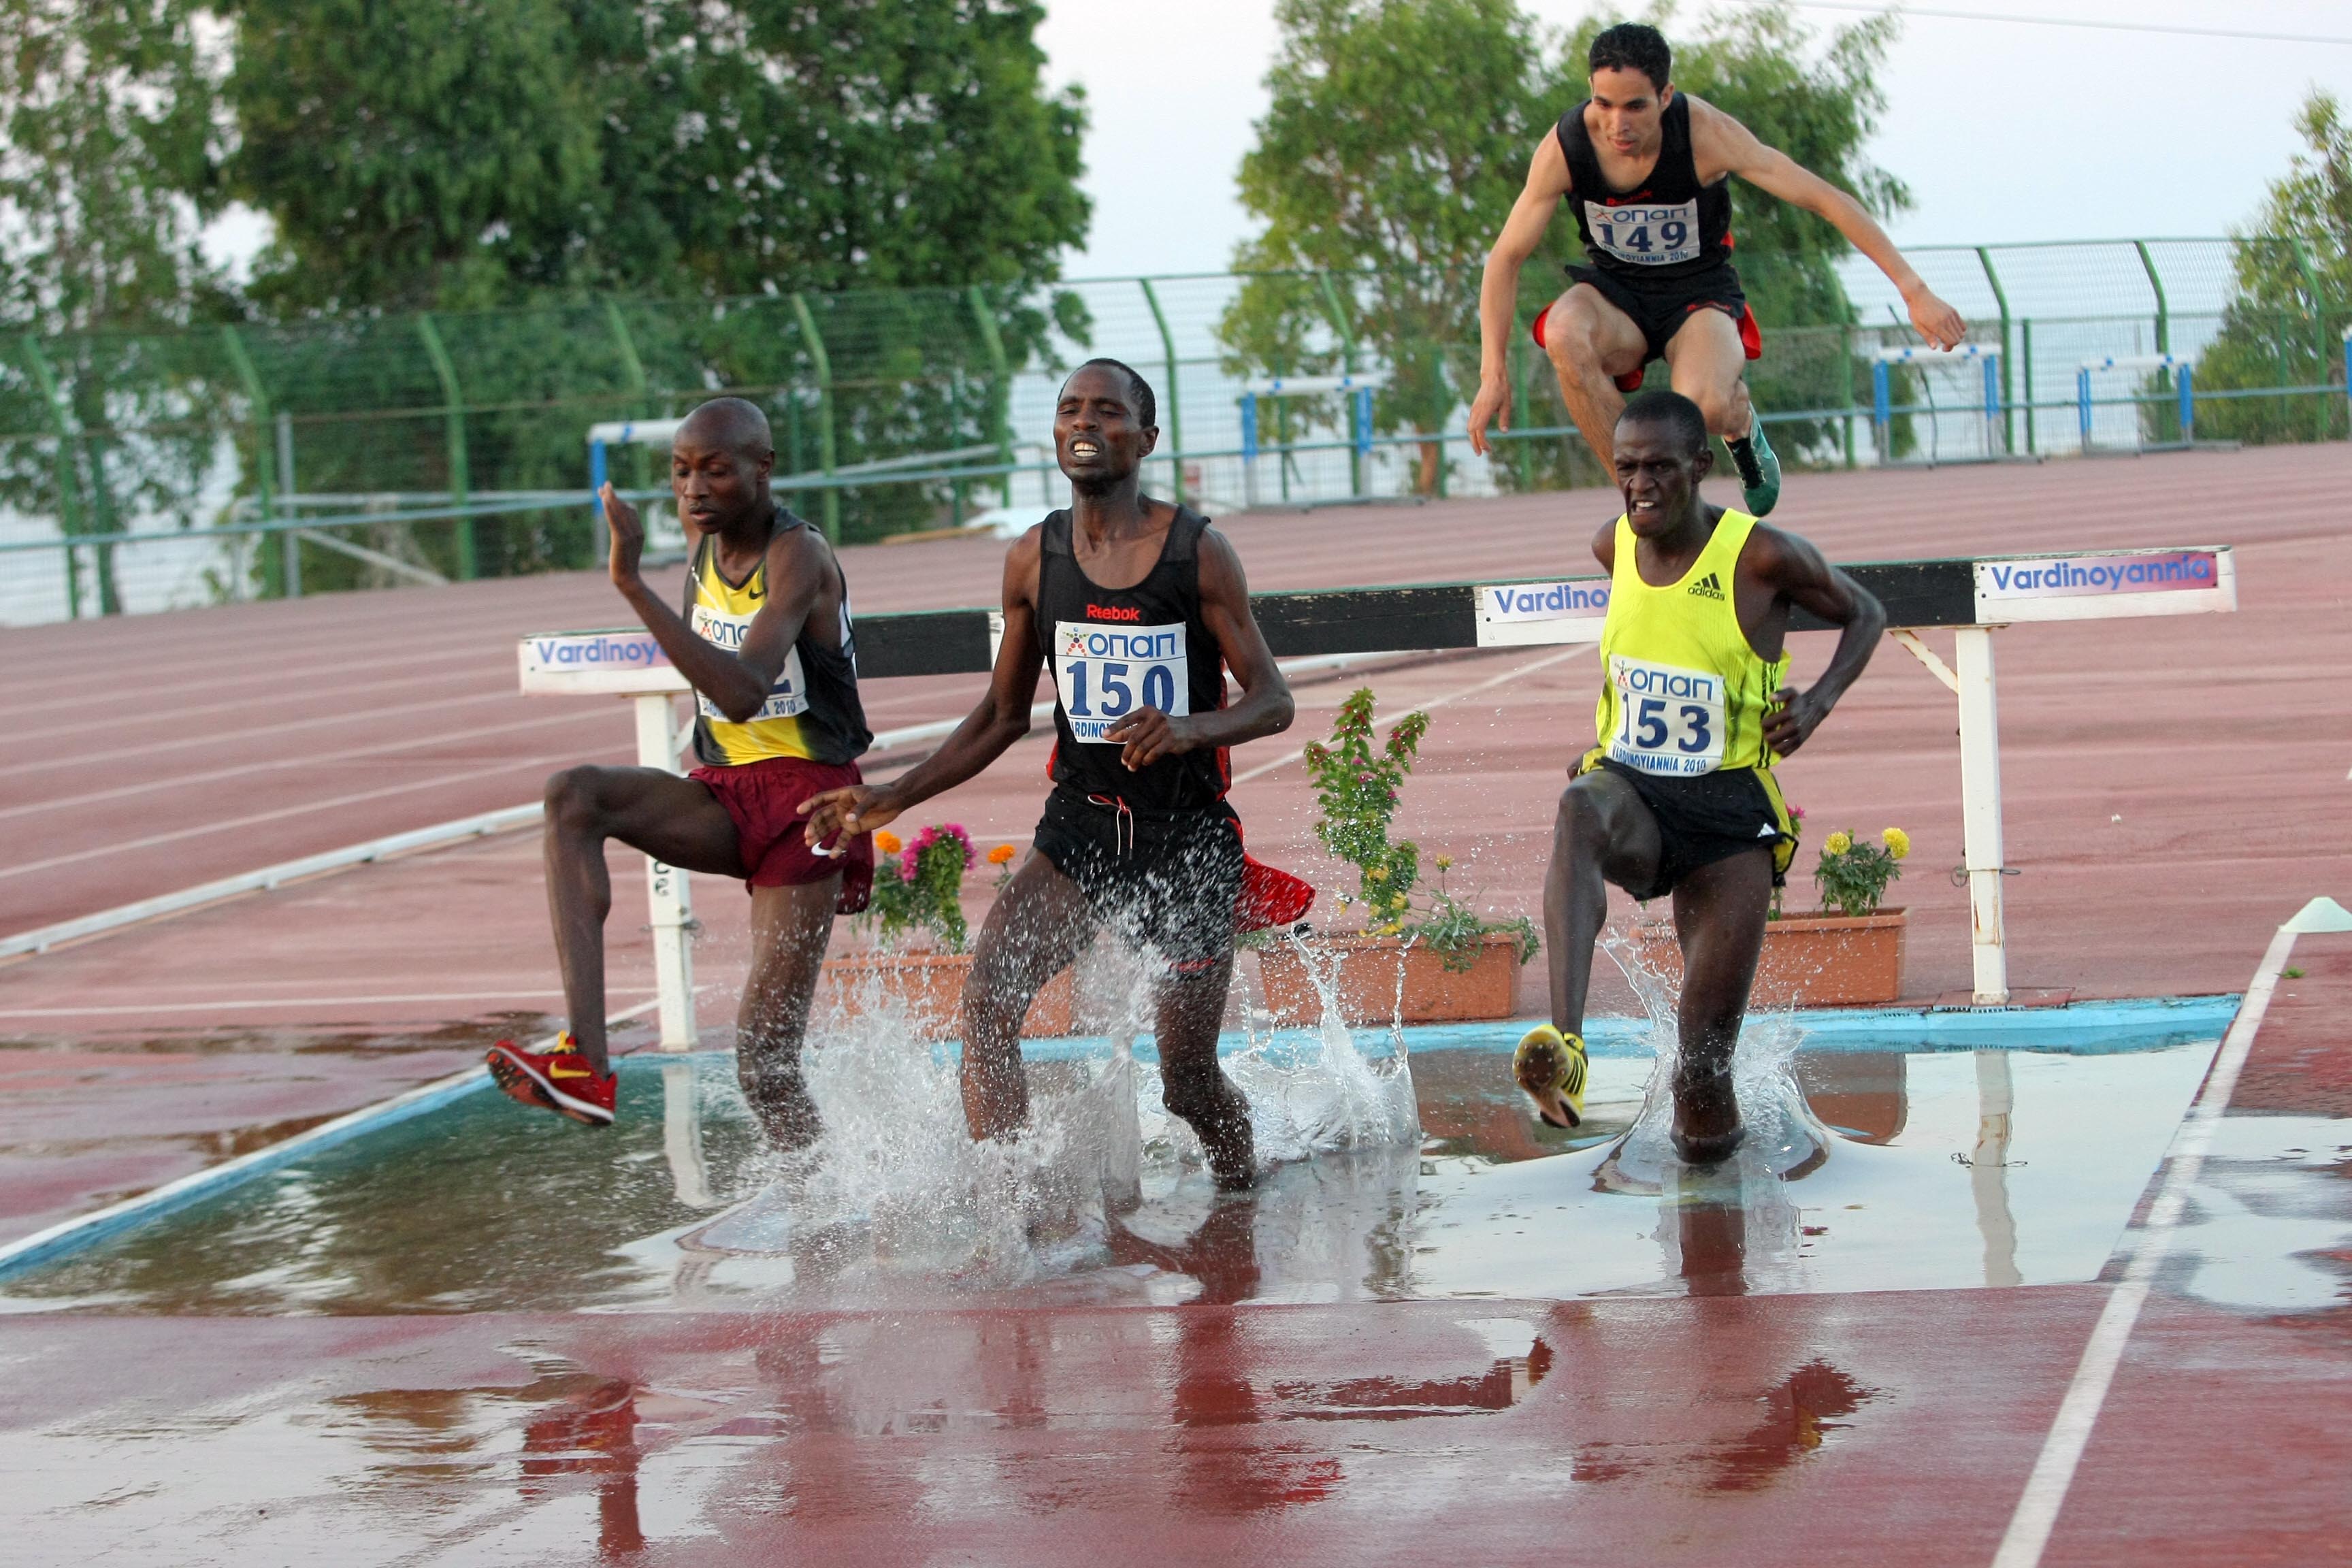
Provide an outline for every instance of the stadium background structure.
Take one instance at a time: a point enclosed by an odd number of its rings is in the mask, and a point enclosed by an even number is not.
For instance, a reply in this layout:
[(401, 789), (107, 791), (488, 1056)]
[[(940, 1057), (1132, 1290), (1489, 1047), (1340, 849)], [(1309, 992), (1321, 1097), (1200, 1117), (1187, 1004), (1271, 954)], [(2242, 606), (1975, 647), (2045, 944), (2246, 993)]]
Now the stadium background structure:
[[(1230, 273), (1069, 283), (1025, 296), (978, 289), (789, 294), (694, 302), (604, 299), (506, 311), (352, 317), (0, 342), (0, 625), (393, 584), (515, 574), (588, 564), (600, 545), (585, 500), (586, 428), (604, 420), (659, 420), (723, 390), (761, 398), (775, 415), (782, 490), (837, 537), (868, 540), (954, 524), (988, 507), (1052, 505), (1057, 490), (1043, 437), (1058, 369), (1092, 352), (1125, 356), (1156, 381), (1164, 414), (1152, 487), (1217, 511), (1247, 499), (1244, 391), (1265, 374), (1386, 376), (1368, 433), (1349, 397), (1286, 397), (1261, 410), (1256, 504), (1307, 505), (1411, 493), (1422, 448), (1436, 444), (1435, 493), (1465, 496), (1598, 483), (1601, 475), (1568, 426), (1540, 353), (1514, 340), (1518, 425), (1492, 462), (1472, 456), (1460, 426), (1475, 373), (1475, 272), (1455, 278), (1463, 329), (1438, 357), (1452, 413), (1437, 431), (1404, 428), (1399, 409), (1420, 390), (1397, 384), (1343, 275), (1301, 275), (1328, 329), (1287, 364), (1244, 360), (1220, 335), (1242, 280)], [(2218, 405), (2267, 406), (2263, 438), (2334, 439), (2347, 434), (2341, 345), (2352, 302), (2328, 300), (2308, 258), (2294, 241), (2188, 239), (1935, 247), (1911, 252), (1923, 274), (1998, 351), (1999, 405), (1989, 408), (1980, 366), (1901, 365), (1874, 430), (1873, 361), (1914, 340), (1883, 277), (1849, 258), (1846, 323), (1771, 327), (1753, 388), (1783, 447), (1811, 466), (2074, 455), (2175, 441), (2180, 400), (2167, 372), (2106, 376), (2085, 422), (2077, 368), (2093, 358), (2200, 357), (2228, 327), (2242, 340), (2234, 374), (2198, 368), (2199, 435), (2231, 433)], [(2300, 311), (2253, 313), (2235, 297), (2234, 268), (2259, 245), (2291, 252), (2310, 284)], [(659, 485), (658, 455), (639, 451), (615, 460), (614, 478), (641, 493)], [(1523, 314), (1548, 298), (1556, 279), (1530, 268)]]

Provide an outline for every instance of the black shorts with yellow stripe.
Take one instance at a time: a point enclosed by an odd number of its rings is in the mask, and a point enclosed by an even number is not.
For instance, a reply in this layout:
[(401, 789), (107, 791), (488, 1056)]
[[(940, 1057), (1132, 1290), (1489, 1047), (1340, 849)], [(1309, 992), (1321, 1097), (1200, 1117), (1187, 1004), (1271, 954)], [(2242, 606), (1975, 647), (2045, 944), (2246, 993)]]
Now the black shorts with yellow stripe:
[(1668, 894), (1679, 881), (1699, 868), (1759, 846), (1769, 846), (1775, 887), (1782, 886), (1797, 847), (1797, 828), (1771, 772), (1765, 768), (1726, 769), (1692, 776), (1653, 775), (1617, 763), (1597, 748), (1580, 760), (1577, 774), (1601, 770), (1626, 781), (1654, 814), (1660, 830), (1661, 850), (1653, 886), (1625, 889), (1643, 902)]

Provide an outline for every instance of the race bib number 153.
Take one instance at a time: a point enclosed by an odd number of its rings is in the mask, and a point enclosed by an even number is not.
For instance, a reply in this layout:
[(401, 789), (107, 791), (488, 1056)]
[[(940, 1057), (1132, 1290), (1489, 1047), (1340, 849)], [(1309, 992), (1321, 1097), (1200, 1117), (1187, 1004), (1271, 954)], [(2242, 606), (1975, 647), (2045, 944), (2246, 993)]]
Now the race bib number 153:
[(1056, 689), (1074, 737), (1081, 742), (1113, 744), (1105, 732), (1138, 708), (1150, 707), (1172, 717), (1189, 716), (1189, 671), (1184, 625), (1110, 626), (1057, 621), (1055, 633)]
[(1609, 741), (1608, 755), (1622, 764), (1653, 774), (1692, 775), (1713, 772), (1720, 766), (1725, 753), (1725, 689), (1719, 676), (1615, 656), (1611, 658), (1610, 677), (1615, 696), (1616, 724)]

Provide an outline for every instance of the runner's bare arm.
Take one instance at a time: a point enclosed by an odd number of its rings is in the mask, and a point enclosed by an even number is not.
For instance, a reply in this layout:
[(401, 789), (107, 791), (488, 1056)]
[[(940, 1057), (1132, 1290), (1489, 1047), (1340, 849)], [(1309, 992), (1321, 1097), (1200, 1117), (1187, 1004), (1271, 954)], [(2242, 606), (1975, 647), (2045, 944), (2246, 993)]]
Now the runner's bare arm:
[(740, 650), (731, 654), (695, 635), (686, 619), (654, 594), (640, 574), (645, 531), (640, 516), (607, 482), (600, 492), (612, 540), (609, 567), (611, 578), (682, 676), (733, 721), (743, 722), (759, 713), (799, 636), (819, 589), (819, 574), (805, 557), (810, 545), (803, 528), (779, 533), (770, 543), (766, 560), (769, 594), (749, 625)]
[(1703, 178), (1718, 170), (1735, 174), (1774, 196), (1823, 217), (1881, 269), (1901, 292), (1916, 329), (1931, 346), (1947, 351), (1964, 340), (1967, 325), (1958, 311), (1932, 292), (1864, 207), (1856, 199), (1777, 150), (1767, 146), (1738, 121), (1695, 98), (1690, 98), (1694, 153)]
[(1242, 563), (1228, 540), (1213, 529), (1202, 532), (1199, 549), (1199, 582), (1202, 618), (1243, 692), (1239, 701), (1207, 712), (1175, 718), (1153, 707), (1140, 707), (1104, 731), (1107, 739), (1123, 742), (1122, 763), (1133, 772), (1166, 757), (1202, 748), (1228, 747), (1279, 732), (1289, 726), (1296, 711), (1293, 698), (1254, 617)]
[(1886, 626), (1885, 611), (1877, 600), (1846, 574), (1827, 563), (1810, 542), (1798, 536), (1759, 524), (1741, 557), (1741, 572), (1753, 574), (1783, 598), (1841, 628), (1841, 637), (1830, 663), (1814, 684), (1801, 694), (1792, 687), (1781, 689), (1763, 723), (1766, 745), (1782, 757), (1792, 753), (1806, 742), (1867, 665)]
[(1483, 455), (1488, 451), (1487, 427), (1496, 422), (1506, 432), (1511, 427), (1511, 395), (1508, 373), (1508, 341), (1515, 328), (1519, 272), (1540, 245), (1560, 201), (1570, 189), (1570, 173), (1555, 132), (1547, 132), (1532, 157), (1528, 180), (1486, 261), (1480, 291), (1481, 377), (1467, 425), (1474, 449)]
[(1028, 733), (1044, 660), (1035, 634), (1035, 602), (1042, 554), (1042, 526), (1033, 526), (1008, 552), (1003, 586), (1004, 626), (988, 691), (957, 728), (930, 755), (889, 784), (877, 786), (857, 785), (820, 793), (798, 808), (807, 817), (806, 842), (816, 847), (838, 833), (858, 834), (881, 827), (918, 804), (973, 777)]

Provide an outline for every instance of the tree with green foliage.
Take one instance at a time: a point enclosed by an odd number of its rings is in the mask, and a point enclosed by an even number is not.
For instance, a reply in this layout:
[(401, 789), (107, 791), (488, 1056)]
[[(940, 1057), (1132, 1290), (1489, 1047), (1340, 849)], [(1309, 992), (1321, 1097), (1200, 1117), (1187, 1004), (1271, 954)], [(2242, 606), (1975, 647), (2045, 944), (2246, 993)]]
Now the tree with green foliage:
[[(1268, 80), (1273, 100), (1241, 173), (1243, 202), (1265, 227), (1236, 252), (1236, 268), (1253, 274), (1219, 325), (1229, 367), (1237, 373), (1318, 374), (1338, 368), (1349, 336), (1392, 376), (1375, 409), (1382, 431), (1440, 432), (1476, 388), (1478, 268), (1524, 182), (1529, 144), (1586, 93), (1584, 62), (1592, 35), (1621, 17), (1591, 17), (1567, 35), (1549, 35), (1508, 0), (1281, 0), (1282, 48)], [(1883, 217), (1908, 205), (1908, 191), (1862, 153), (1885, 105), (1876, 79), (1895, 25), (1883, 16), (1832, 30), (1823, 45), (1783, 6), (1711, 14), (1676, 45), (1675, 84), (1720, 108)], [(1834, 268), (1847, 244), (1823, 219), (1751, 195), (1735, 221), (1743, 284), (1770, 327), (1842, 326), (1853, 319)], [(1839, 401), (1850, 370), (1836, 349), (1774, 358), (1751, 368), (1750, 385), (1763, 406), (1819, 406)], [(1495, 469), (1503, 484), (1568, 482), (1577, 443), (1549, 443)], [(1534, 265), (1521, 274), (1521, 315), (1530, 319), (1565, 288), (1557, 270)], [(1442, 482), (1442, 449), (1423, 442), (1416, 485), (1425, 494)], [(1571, 224), (1553, 227), (1552, 262), (1581, 260)], [(1541, 363), (1528, 345), (1515, 349), (1530, 371)], [(1820, 433), (1795, 431), (1797, 447)]]
[[(2219, 333), (2199, 357), (2195, 375), (2199, 389), (2341, 384), (2344, 373), (2339, 344), (2352, 317), (2352, 133), (2333, 94), (2315, 89), (2301, 105), (2295, 126), (2305, 143), (2286, 175), (2273, 182), (2252, 225), (2233, 233), (2233, 286)], [(2198, 435), (2255, 444), (2326, 439), (2342, 430), (2340, 393), (2298, 396), (2219, 399), (2199, 405)], [(2158, 439), (2168, 435), (2169, 412), (2151, 406), (2143, 418)]]

